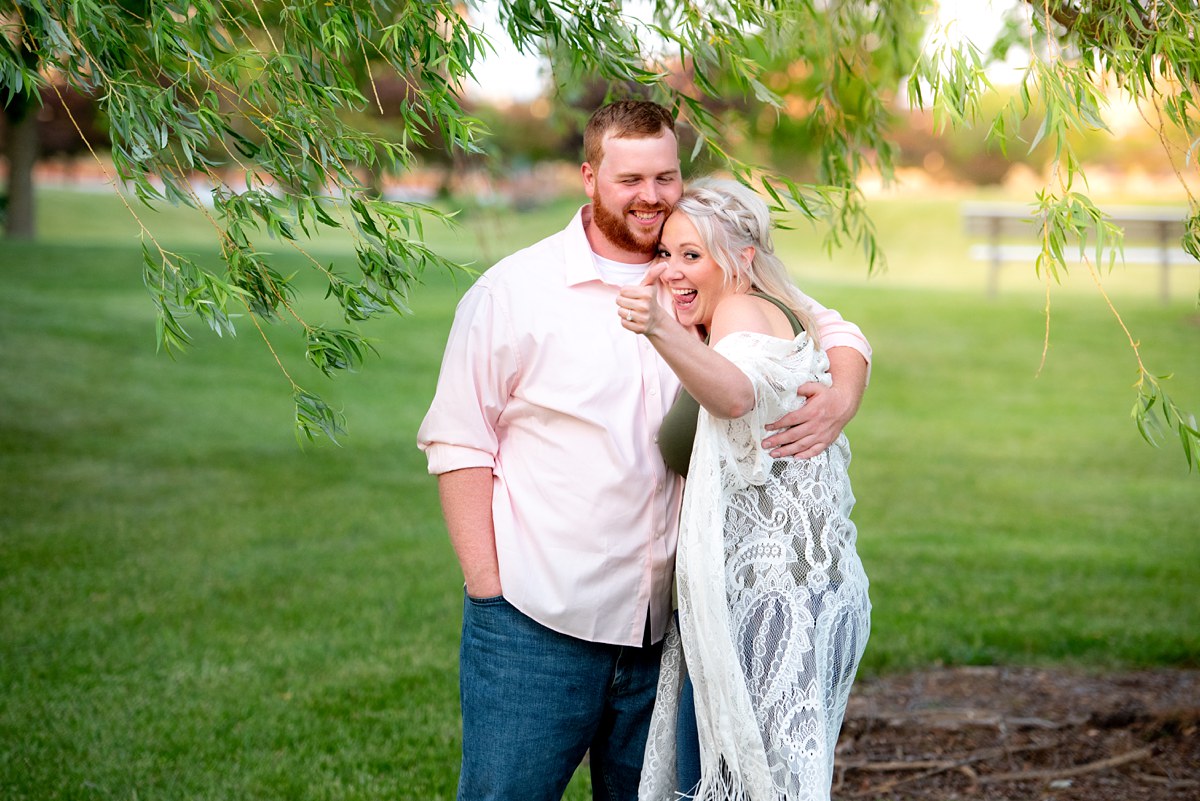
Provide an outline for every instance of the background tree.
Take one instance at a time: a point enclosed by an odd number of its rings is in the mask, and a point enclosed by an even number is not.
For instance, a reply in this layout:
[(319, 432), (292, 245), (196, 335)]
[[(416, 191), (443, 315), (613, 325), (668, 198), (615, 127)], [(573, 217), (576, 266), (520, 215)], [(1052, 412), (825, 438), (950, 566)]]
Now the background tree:
[[(291, 318), (300, 327), (309, 361), (326, 375), (357, 367), (370, 348), (353, 324), (384, 313), (405, 311), (407, 291), (425, 268), (456, 269), (422, 243), (422, 224), (443, 215), (420, 204), (381, 201), (364, 178), (408, 171), (434, 134), (455, 154), (480, 151), (483, 129), (462, 107), (460, 88), (489, 44), (470, 20), (472, 4), (447, 0), (346, 0), (149, 2), (145, 0), (50, 2), (24, 0), (4, 14), (0, 74), (8, 99), (33, 99), (52, 74), (97, 97), (108, 119), (116, 174), (140, 199), (203, 206), (194, 178), (214, 187), (211, 221), (225, 264), (223, 271), (206, 270), (184, 254), (169, 252), (144, 225), (144, 277), (158, 311), (159, 345), (173, 351), (189, 340), (182, 319), (195, 315), (219, 333), (233, 332), (233, 312), (240, 307), (260, 333), (265, 322)], [(518, 49), (547, 55), (557, 98), (569, 102), (577, 88), (597, 79), (609, 87), (631, 86), (674, 109), (695, 134), (695, 148), (786, 206), (828, 223), (832, 243), (858, 243), (872, 269), (882, 262), (857, 184), (866, 168), (889, 174), (895, 154), (887, 133), (896, 115), (891, 100), (899, 77), (916, 68), (910, 87), (916, 100), (931, 102), (939, 124), (978, 120), (985, 58), (968, 45), (933, 46), (920, 60), (915, 36), (930, 0), (901, 0), (883, 6), (860, 0), (770, 0), (654, 1), (646, 20), (632, 18), (619, 0), (501, 0), (499, 19)], [(1200, 11), (1163, 2), (1038, 0), (1028, 30), (1014, 22), (1005, 43), (1022, 39), (1035, 55), (1020, 94), (989, 127), (999, 142), (1012, 145), (1021, 119), (1045, 109), (1036, 140), (1053, 143), (1056, 183), (1037, 200), (1047, 248), (1039, 267), (1052, 274), (1065, 268), (1061, 246), (1071, 235), (1112, 240), (1116, 233), (1078, 187), (1082, 169), (1066, 134), (1077, 128), (1102, 128), (1100, 87), (1110, 79), (1194, 135), (1197, 51), (1191, 40)], [(758, 121), (785, 106), (788, 97), (802, 97), (819, 150), (819, 167), (810, 183), (800, 183), (738, 156), (737, 140), (747, 118), (720, 98), (748, 98)], [(346, 326), (332, 328), (306, 321), (297, 308), (295, 279), (279, 274), (260, 246), (265, 237), (299, 248), (324, 228), (343, 228), (355, 236), (357, 263), (352, 275), (310, 259), (343, 311)], [(1157, 421), (1177, 431), (1190, 464), (1196, 464), (1200, 433), (1140, 364), (1137, 417), (1145, 433)], [(334, 436), (341, 430), (340, 416), (279, 364), (295, 398), (298, 432)], [(385, 72), (415, 87), (396, 98), (397, 126), (375, 132), (362, 119), (382, 110), (372, 95)], [(1194, 198), (1188, 248), (1195, 254), (1199, 226)]]
[(8, 169), (2, 198), (7, 238), (26, 239), (36, 236), (37, 226), (34, 204), (34, 164), (57, 160), (68, 174), (92, 148), (107, 151), (109, 146), (106, 129), (99, 117), (95, 99), (83, 95), (62, 81), (56, 81), (43, 88), (37, 101), (30, 104), (24, 96), (17, 96), (0, 118), (0, 152), (4, 153)]
[(32, 238), (36, 231), (33, 198), (33, 168), (38, 157), (37, 112), (40, 95), (37, 83), (26, 85), (21, 78), (27, 74), (40, 75), (39, 57), (35, 46), (38, 36), (19, 19), (5, 21), (5, 36), (0, 36), (0, 56), (4, 61), (19, 66), (13, 75), (14, 83), (9, 84), (6, 77), (7, 96), (3, 99), (3, 113), (5, 134), (4, 153), (8, 167), (7, 187), (3, 199), (5, 235), (11, 238)]
[[(413, 149), (433, 129), (456, 149), (475, 149), (474, 121), (460, 112), (456, 89), (485, 44), (450, 3), (124, 2), (18, 3), (4, 21), (7, 47), (0, 71), (8, 95), (34, 99), (51, 74), (59, 74), (82, 91), (97, 95), (108, 118), (116, 176), (143, 202), (167, 201), (204, 209), (209, 198), (197, 195), (196, 178), (214, 187), (210, 217), (226, 268), (222, 274), (205, 269), (186, 254), (171, 252), (142, 224), (145, 281), (157, 309), (159, 346), (175, 351), (190, 339), (181, 319), (196, 315), (218, 333), (234, 333), (233, 314), (241, 306), (261, 333), (262, 322), (291, 317), (301, 328), (309, 361), (326, 375), (354, 368), (371, 347), (352, 327), (332, 328), (307, 322), (297, 309), (294, 277), (281, 275), (259, 248), (264, 238), (297, 246), (323, 228), (345, 228), (356, 234), (357, 273), (351, 278), (312, 259), (349, 322), (404, 309), (408, 287), (426, 266), (453, 267), (421, 243), (422, 218), (440, 215), (416, 204), (387, 203), (373, 196), (359, 175), (361, 165), (396, 172), (414, 163)], [(406, 94), (398, 106), (405, 125), (400, 137), (385, 139), (345, 123), (346, 112), (369, 106), (354, 76), (382, 68), (416, 82), (422, 91)], [(310, 437), (319, 430), (333, 437), (342, 427), (337, 415), (319, 396), (303, 388), (276, 357), (295, 397), (297, 429)]]
[[(1005, 30), (987, 55), (970, 43), (955, 44), (945, 37), (934, 41), (908, 82), (914, 106), (930, 101), (938, 126), (982, 125), (1003, 152), (1022, 144), (1032, 150), (1044, 142), (1051, 152), (1047, 183), (1037, 196), (1032, 215), (1038, 226), (1041, 251), (1034, 266), (1048, 284), (1046, 316), (1050, 317), (1049, 284), (1067, 271), (1066, 248), (1077, 246), (1082, 263), (1093, 272), (1103, 268), (1105, 246), (1120, 248), (1122, 234), (1089, 197), (1078, 135), (1109, 132), (1102, 113), (1108, 102), (1106, 89), (1113, 86), (1136, 103), (1159, 139), (1164, 156), (1187, 194), (1189, 211), (1181, 247), (1200, 260), (1200, 205), (1190, 185), (1199, 170), (1195, 155), (1200, 139), (1200, 50), (1194, 41), (1200, 25), (1200, 6), (1194, 3), (1117, 0), (1027, 0), (1007, 17)], [(1153, 443), (1165, 432), (1178, 437), (1190, 469), (1200, 464), (1200, 424), (1170, 398), (1163, 383), (1170, 376), (1153, 374), (1142, 361), (1140, 345), (1098, 280), (1098, 289), (1128, 339), (1136, 365), (1136, 400), (1131, 414), (1144, 438)], [(1017, 91), (997, 113), (985, 114), (980, 101), (991, 87), (984, 70), (988, 62), (1003, 59), (1011, 47), (1024, 47), (1031, 56)], [(1040, 123), (1031, 141), (1022, 143), (1020, 127), (1032, 118)], [(1110, 270), (1116, 259), (1109, 257), (1106, 264)]]

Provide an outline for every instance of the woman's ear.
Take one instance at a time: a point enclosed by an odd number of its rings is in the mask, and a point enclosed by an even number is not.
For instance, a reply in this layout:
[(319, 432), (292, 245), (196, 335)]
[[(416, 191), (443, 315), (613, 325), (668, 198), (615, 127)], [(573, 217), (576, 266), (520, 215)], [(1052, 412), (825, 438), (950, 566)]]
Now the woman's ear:
[(753, 283), (745, 277), (753, 261), (756, 252), (754, 246), (748, 246), (743, 249), (739, 255), (739, 261), (738, 268), (736, 272), (736, 281), (735, 283), (738, 288), (745, 286), (752, 289)]

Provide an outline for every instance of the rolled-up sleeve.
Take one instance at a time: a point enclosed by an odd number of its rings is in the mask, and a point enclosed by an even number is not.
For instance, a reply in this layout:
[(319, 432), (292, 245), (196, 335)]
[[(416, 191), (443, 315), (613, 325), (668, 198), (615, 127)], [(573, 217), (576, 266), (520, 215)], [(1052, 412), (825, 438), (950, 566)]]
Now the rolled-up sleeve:
[(871, 346), (858, 325), (844, 319), (840, 313), (835, 310), (827, 308), (810, 297), (801, 293), (806, 300), (820, 340), (820, 347), (826, 351), (836, 347), (849, 347), (859, 352), (867, 362), (869, 376), (872, 352)]
[(498, 449), (498, 425), (520, 368), (507, 315), (485, 275), (466, 293), (458, 305), (450, 332), (433, 401), (418, 431), (418, 447), (426, 454), (429, 474), (439, 474), (465, 468), (482, 467), (494, 468)]

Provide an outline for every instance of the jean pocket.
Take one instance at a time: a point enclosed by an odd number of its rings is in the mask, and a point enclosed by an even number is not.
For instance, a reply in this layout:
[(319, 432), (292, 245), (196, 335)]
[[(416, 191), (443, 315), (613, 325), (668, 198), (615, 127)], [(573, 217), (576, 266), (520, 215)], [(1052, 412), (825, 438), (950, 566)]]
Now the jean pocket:
[(506, 603), (503, 595), (499, 595), (479, 598), (466, 594), (466, 599), (471, 605), (479, 607), (500, 605)]

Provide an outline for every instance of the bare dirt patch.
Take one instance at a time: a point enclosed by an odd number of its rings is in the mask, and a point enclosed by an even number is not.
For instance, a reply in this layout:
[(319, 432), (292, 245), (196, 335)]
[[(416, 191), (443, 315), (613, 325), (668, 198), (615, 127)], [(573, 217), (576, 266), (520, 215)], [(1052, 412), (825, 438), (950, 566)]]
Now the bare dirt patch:
[(833, 798), (900, 801), (1200, 801), (1200, 670), (1161, 670), (1100, 674), (1027, 668), (962, 668), (932, 670), (858, 682), (853, 690), (838, 749)]

